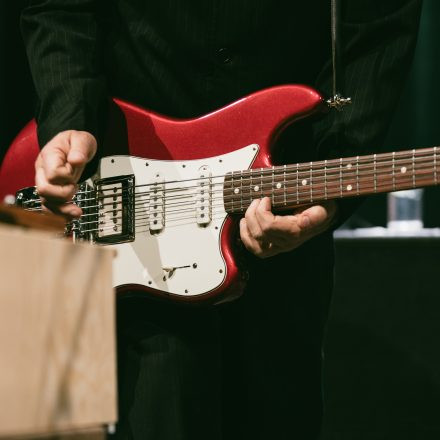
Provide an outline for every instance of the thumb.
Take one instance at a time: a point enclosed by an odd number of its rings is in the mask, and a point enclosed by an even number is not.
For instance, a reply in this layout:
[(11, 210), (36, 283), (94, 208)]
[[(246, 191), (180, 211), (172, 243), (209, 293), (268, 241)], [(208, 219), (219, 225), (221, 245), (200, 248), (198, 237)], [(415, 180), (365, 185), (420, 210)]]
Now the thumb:
[(97, 143), (95, 137), (91, 134), (87, 132), (81, 131), (72, 131), (70, 139), (70, 148), (69, 152), (67, 156), (67, 161), (74, 167), (83, 167), (92, 159), (96, 152), (97, 147)]

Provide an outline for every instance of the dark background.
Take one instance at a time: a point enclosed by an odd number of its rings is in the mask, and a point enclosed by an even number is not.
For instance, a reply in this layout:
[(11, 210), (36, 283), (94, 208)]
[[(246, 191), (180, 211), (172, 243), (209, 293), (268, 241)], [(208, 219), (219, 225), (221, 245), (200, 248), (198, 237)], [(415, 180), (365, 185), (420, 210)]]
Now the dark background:
[[(336, 288), (329, 323), (326, 348), (325, 391), (326, 415), (323, 436), (324, 440), (440, 439), (440, 353), (438, 341), (440, 333), (440, 298), (437, 277), (440, 258), (440, 239), (340, 241), (336, 243)], [(440, 145), (440, 127), (438, 106), (440, 102), (440, 0), (424, 0), (420, 34), (413, 66), (397, 112), (386, 142), (386, 150)], [(34, 96), (32, 84), (18, 27), (19, 13), (24, 1), (0, 1), (0, 161), (12, 139), (33, 114)], [(386, 226), (386, 195), (379, 195), (369, 198), (349, 222), (350, 227)], [(427, 188), (424, 194), (424, 222), (427, 227), (440, 227), (440, 192), (438, 188)]]
[[(440, 0), (423, 0), (423, 5), (420, 30), (413, 65), (398, 109), (388, 135), (385, 145), (387, 151), (425, 146), (440, 146), (440, 113), (438, 108), (440, 101)], [(370, 197), (351, 220), (350, 227), (386, 226), (386, 195), (379, 195)], [(440, 227), (440, 188), (426, 188), (424, 194), (424, 223), (426, 227)]]

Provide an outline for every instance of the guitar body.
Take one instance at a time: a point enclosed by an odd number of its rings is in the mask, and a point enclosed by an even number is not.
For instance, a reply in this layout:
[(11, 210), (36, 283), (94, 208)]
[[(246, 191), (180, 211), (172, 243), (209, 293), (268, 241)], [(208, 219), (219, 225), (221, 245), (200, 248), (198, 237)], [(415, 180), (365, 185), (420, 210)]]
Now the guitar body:
[[(215, 188), (227, 173), (252, 168), (270, 167), (276, 154), (275, 139), (286, 125), (319, 111), (324, 107), (321, 96), (310, 87), (290, 85), (275, 87), (258, 92), (203, 117), (184, 120), (170, 119), (116, 99), (112, 102), (107, 132), (102, 150), (106, 155), (100, 162), (97, 174), (88, 182), (92, 186), (102, 180), (107, 181), (99, 194), (109, 194), (113, 184), (115, 193), (123, 187), (111, 179), (118, 176), (132, 176), (134, 201), (133, 228), (130, 240), (118, 240), (117, 235), (104, 228), (98, 232), (98, 243), (114, 245), (117, 251), (114, 268), (114, 285), (121, 291), (152, 294), (182, 302), (215, 303), (231, 299), (241, 294), (244, 286), (244, 273), (239, 267), (236, 245), (238, 234), (237, 219), (227, 214), (223, 202), (223, 192)], [(20, 133), (11, 145), (0, 170), (0, 197), (34, 185), (34, 162), (39, 152), (35, 122), (30, 122)], [(102, 224), (120, 226), (110, 208), (99, 212)], [(204, 204), (203, 182), (208, 183), (209, 206)], [(153, 200), (152, 187), (157, 190), (159, 209)], [(161, 198), (166, 190), (172, 194), (168, 199)], [(114, 196), (114, 204), (121, 202)], [(173, 185), (167, 188), (168, 181)]]

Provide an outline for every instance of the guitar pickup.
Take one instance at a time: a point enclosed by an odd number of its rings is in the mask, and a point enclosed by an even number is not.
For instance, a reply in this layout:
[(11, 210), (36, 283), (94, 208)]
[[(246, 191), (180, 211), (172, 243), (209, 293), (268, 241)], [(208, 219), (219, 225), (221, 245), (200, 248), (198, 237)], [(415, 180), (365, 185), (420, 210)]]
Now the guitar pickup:
[(211, 205), (212, 207), (211, 188), (212, 184), (211, 179), (211, 174), (206, 168), (202, 168), (199, 173), (199, 177), (197, 186), (196, 197), (196, 220), (198, 225), (204, 226), (210, 223), (212, 219), (212, 212)]
[(164, 179), (158, 174), (157, 174), (152, 184), (150, 184), (150, 191), (148, 213), (149, 225), (149, 229), (151, 233), (155, 233), (160, 231), (164, 228), (165, 224), (165, 208)]
[(95, 206), (97, 207), (96, 216), (97, 226), (94, 241), (103, 244), (112, 244), (133, 241), (135, 237), (134, 201), (135, 187), (135, 180), (134, 175), (127, 175), (101, 179), (95, 182), (96, 195)]

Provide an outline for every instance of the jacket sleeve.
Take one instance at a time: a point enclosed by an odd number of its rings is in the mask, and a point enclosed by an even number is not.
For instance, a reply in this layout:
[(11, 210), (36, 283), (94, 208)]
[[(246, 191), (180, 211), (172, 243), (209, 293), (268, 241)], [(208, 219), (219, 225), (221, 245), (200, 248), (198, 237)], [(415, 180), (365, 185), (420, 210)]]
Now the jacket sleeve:
[[(333, 158), (371, 154), (382, 149), (384, 140), (404, 85), (413, 56), (416, 43), (421, 11), (421, 0), (390, 0), (385, 2), (377, 0), (342, 1), (340, 28), (341, 70), (338, 74), (343, 95), (352, 97), (352, 104), (340, 112), (333, 110), (330, 115), (314, 125), (314, 134), (319, 156), (323, 158)], [(345, 221), (360, 204), (363, 199), (353, 198), (338, 201), (339, 213), (338, 225)], [(319, 76), (316, 87), (324, 92), (326, 96), (332, 96), (332, 84), (331, 67), (329, 63)]]
[(101, 38), (97, 17), (97, 0), (31, 0), (23, 11), (21, 17), (21, 29), (24, 40), (37, 95), (37, 111), (38, 135), (40, 146), (44, 146), (52, 137), (61, 131), (69, 129), (84, 130), (93, 134), (98, 140), (98, 146), (102, 136), (107, 106), (106, 82), (101, 67)]

